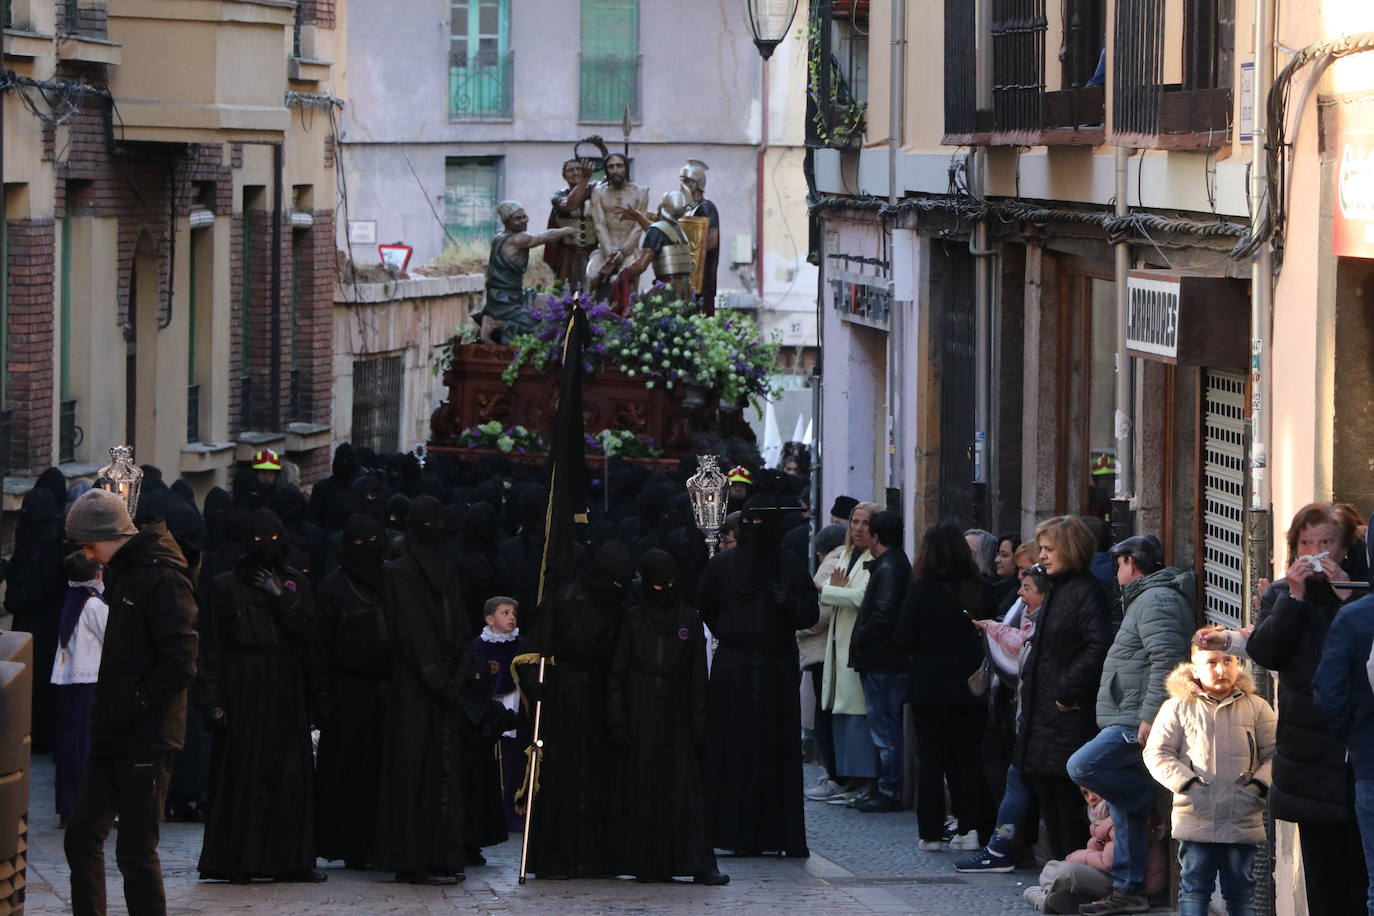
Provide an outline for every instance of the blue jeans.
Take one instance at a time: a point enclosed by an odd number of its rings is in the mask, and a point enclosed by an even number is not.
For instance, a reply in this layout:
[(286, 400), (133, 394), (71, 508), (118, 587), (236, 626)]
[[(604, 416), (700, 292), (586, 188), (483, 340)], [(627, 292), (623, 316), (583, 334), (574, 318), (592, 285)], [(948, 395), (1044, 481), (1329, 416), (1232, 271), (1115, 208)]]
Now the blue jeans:
[(1355, 782), (1355, 807), (1356, 819), (1359, 826), (1364, 854), (1368, 873), (1371, 877), (1367, 905), (1369, 913), (1374, 916), (1374, 780), (1357, 780)]
[(1102, 796), (1108, 803), (1115, 829), (1114, 855), (1111, 873), (1114, 887), (1130, 893), (1139, 893), (1145, 882), (1148, 850), (1148, 822), (1159, 788), (1144, 766), (1136, 728), (1125, 726), (1108, 726), (1071, 756), (1067, 763), (1067, 772), (1073, 782)]
[(1029, 812), (1032, 799), (1031, 793), (1022, 780), (1018, 768), (1014, 765), (1009, 765), (1007, 770), (1005, 790), (997, 811), (995, 830), (987, 845), (988, 851), (995, 855), (1004, 856), (1009, 854), (1012, 846), (1017, 826), (1025, 820)]
[(1180, 867), (1179, 916), (1206, 916), (1211, 897), (1218, 878), (1229, 916), (1255, 916), (1254, 894), (1255, 890), (1254, 869), (1257, 846), (1252, 844), (1232, 844), (1180, 841), (1179, 860)]
[(902, 710), (908, 691), (910, 675), (906, 673), (860, 672), (871, 738), (878, 751), (878, 790), (889, 797), (896, 797), (900, 794), (903, 772), (903, 733)]

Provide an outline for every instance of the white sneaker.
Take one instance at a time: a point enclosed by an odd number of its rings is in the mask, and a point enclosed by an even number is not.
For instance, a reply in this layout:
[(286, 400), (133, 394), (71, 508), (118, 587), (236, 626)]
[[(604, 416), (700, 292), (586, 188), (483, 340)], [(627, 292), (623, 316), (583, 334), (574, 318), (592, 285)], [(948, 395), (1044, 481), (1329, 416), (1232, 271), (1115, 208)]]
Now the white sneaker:
[(918, 849), (925, 852), (944, 851), (947, 845), (942, 841), (936, 840), (920, 840), (918, 844)]
[(823, 778), (816, 785), (806, 790), (804, 794), (807, 799), (820, 801), (828, 799), (841, 794), (845, 791), (844, 786), (827, 778)]
[(976, 830), (971, 830), (963, 834), (957, 834), (949, 843), (950, 850), (964, 850), (971, 851), (981, 849), (982, 845), (979, 840)]

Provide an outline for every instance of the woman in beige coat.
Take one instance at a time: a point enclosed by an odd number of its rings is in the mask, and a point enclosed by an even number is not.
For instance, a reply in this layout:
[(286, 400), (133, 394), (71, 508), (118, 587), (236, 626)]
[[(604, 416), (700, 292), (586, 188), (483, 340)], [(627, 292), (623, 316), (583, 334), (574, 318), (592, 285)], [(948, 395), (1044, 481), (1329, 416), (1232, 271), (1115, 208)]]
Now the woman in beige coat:
[(1275, 749), (1276, 713), (1255, 691), (1254, 682), (1233, 654), (1193, 646), (1191, 661), (1177, 666), (1165, 683), (1170, 695), (1156, 717), (1143, 756), (1151, 775), (1173, 793), (1172, 824), (1174, 838), (1180, 841), (1179, 916), (1204, 916), (1218, 877), (1230, 916), (1253, 915), (1253, 866), (1258, 845), (1266, 840), (1263, 818)]
[[(832, 730), (836, 761), (836, 773), (844, 784), (835, 793), (834, 786), (818, 786), (808, 792), (809, 798), (847, 805), (867, 790), (877, 777), (877, 752), (869, 733), (863, 694), (858, 672), (848, 666), (849, 643), (868, 580), (867, 562), (871, 560), (868, 521), (871, 514), (882, 509), (876, 503), (862, 502), (851, 511), (845, 545), (826, 558), (817, 574), (822, 617), (829, 613), (821, 680), (821, 707), (832, 715)], [(822, 789), (833, 790), (820, 795)]]

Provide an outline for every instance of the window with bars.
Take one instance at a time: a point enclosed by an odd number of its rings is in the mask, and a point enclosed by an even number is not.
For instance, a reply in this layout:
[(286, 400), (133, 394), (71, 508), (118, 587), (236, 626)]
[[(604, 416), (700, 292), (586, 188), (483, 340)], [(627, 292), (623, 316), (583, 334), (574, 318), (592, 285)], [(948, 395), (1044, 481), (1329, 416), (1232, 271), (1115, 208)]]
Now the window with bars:
[(513, 53), (509, 48), (509, 0), (453, 0), (451, 7), (449, 114), (451, 120), (504, 120), (512, 117), (513, 81)]
[(403, 379), (403, 357), (399, 355), (384, 355), (353, 361), (352, 443), (357, 447), (367, 447), (379, 453), (391, 453), (399, 450)]
[(642, 58), (639, 53), (639, 0), (583, 0), (581, 8), (581, 34), (579, 123), (621, 123), (628, 109), (631, 122), (640, 122), (640, 79)]
[(1047, 25), (1044, 0), (993, 0), (991, 22), (993, 117), (996, 142), (1026, 145), (1036, 143), (1043, 123), (1043, 101), (1045, 85), (1045, 36)]
[(500, 201), (501, 161), (499, 157), (450, 157), (445, 162), (445, 226), (450, 236), (459, 244), (489, 242), (498, 229), (496, 207)]
[(945, 0), (944, 19), (944, 144), (965, 145), (973, 142), (975, 134), (990, 127), (990, 112), (985, 124), (977, 109), (977, 26), (975, 4), (966, 0)]
[[(1117, 0), (1115, 15), (1113, 82), (1113, 143), (1139, 148), (1170, 149), (1216, 149), (1229, 143), (1232, 111), (1232, 71), (1234, 64), (1235, 0), (1183, 0), (1181, 28), (1171, 27), (1166, 14), (1174, 8), (1163, 0)], [(1166, 42), (1183, 40), (1180, 82), (1166, 82)]]

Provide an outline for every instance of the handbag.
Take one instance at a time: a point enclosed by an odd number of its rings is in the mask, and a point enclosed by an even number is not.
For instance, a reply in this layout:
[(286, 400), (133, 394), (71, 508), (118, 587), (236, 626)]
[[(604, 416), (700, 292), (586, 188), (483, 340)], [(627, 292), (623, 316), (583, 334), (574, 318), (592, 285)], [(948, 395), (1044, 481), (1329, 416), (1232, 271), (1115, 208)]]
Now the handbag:
[(967, 688), (974, 698), (980, 698), (987, 694), (993, 675), (992, 664), (987, 652), (985, 642), (982, 661), (972, 674), (967, 678)]

